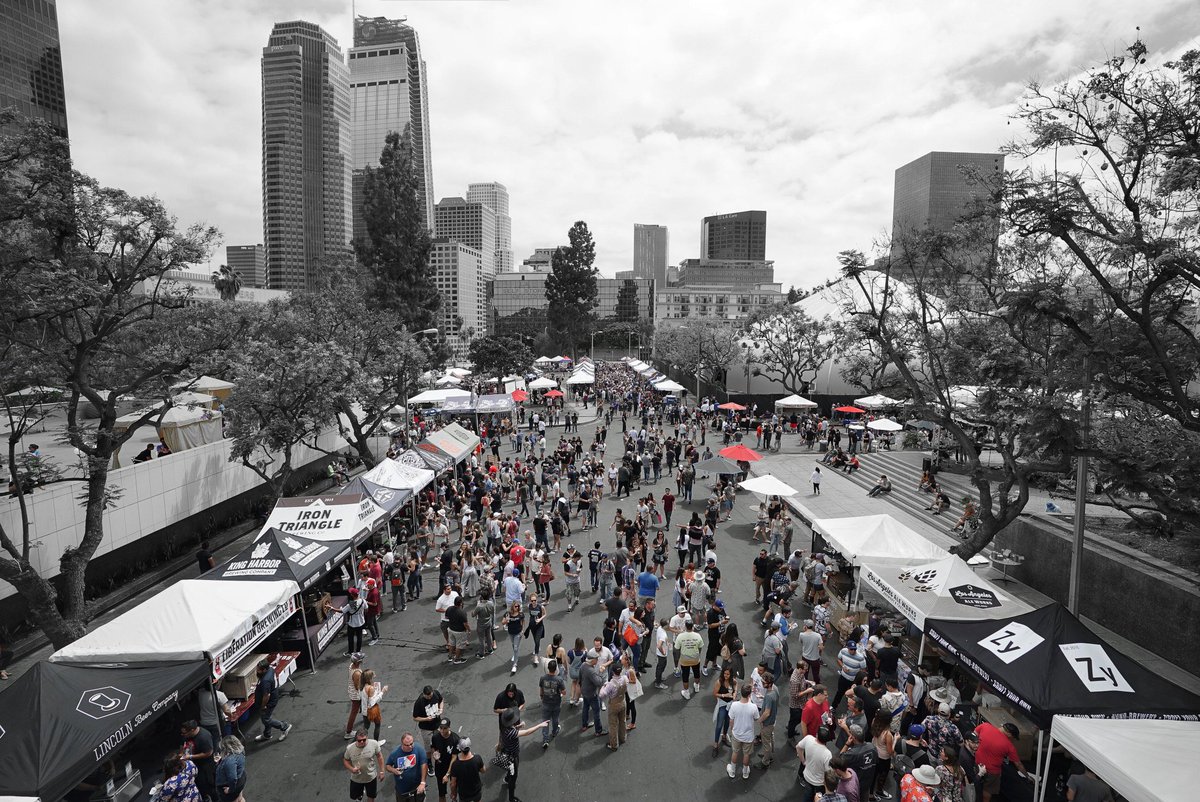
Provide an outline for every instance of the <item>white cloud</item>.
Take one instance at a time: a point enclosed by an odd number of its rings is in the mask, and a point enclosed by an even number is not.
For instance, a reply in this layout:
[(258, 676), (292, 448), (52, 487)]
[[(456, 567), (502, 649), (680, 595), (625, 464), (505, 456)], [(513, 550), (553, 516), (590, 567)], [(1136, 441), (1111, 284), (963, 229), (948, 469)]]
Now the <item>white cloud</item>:
[[(669, 225), (672, 261), (698, 255), (699, 219), (707, 214), (753, 208), (768, 210), (768, 257), (776, 260), (778, 280), (805, 288), (831, 275), (839, 249), (868, 247), (890, 222), (893, 170), (929, 150), (994, 150), (1012, 134), (1005, 120), (1027, 79), (1056, 80), (1122, 49), (1140, 27), (1153, 52), (1181, 47), (1200, 22), (1200, 7), (1186, 0), (1143, 5), (1111, 0), (977, 4), (852, 2), (820, 6), (783, 0), (736, 3), (671, 0), (609, 0), (603, 4), (552, 0), (391, 2), (359, 0), (358, 14), (395, 16), (406, 13), (418, 31), (429, 70), (434, 183), (436, 198), (463, 194), (470, 181), (500, 180), (510, 188), (517, 259), (539, 246), (559, 244), (574, 219), (588, 220), (597, 240), (600, 267), (607, 273), (630, 267), (634, 222)], [(216, 0), (204, 3), (164, 3), (147, 0), (94, 0), (59, 5), (73, 152), (78, 168), (135, 193), (157, 193), (183, 222), (202, 220), (218, 226), (231, 244), (261, 241), (259, 57), (274, 22), (301, 18), (323, 25), (347, 48), (351, 29), (349, 3)]]

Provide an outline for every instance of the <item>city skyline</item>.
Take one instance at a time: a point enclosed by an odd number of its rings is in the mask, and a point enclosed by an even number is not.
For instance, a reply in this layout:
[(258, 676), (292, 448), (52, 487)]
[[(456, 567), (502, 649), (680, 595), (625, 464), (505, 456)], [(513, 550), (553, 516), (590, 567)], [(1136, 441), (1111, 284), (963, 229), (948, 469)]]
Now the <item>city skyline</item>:
[[(1028, 78), (1052, 83), (1121, 50), (1140, 33), (1157, 62), (1196, 42), (1200, 9), (1181, 1), (1140, 8), (1118, 3), (1027, 4), (950, 16), (931, 3), (907, 9), (821, 9), (764, 1), (754, 15), (738, 15), (724, 5), (699, 3), (684, 16), (670, 6), (616, 3), (609, 11), (636, 10), (640, 22), (616, 41), (595, 41), (578, 8), (532, 0), (518, 3), (425, 3), (405, 8), (428, 65), (432, 150), (440, 186), (458, 189), (482, 178), (504, 182), (521, 217), (512, 250), (521, 254), (561, 241), (573, 220), (586, 219), (596, 238), (599, 269), (608, 276), (634, 265), (629, 226), (650, 219), (673, 230), (684, 244), (697, 241), (699, 219), (723, 209), (765, 209), (771, 216), (771, 251), (779, 282), (804, 288), (834, 275), (839, 249), (872, 247), (890, 227), (893, 171), (930, 150), (992, 152), (1017, 132), (1006, 124)], [(349, 3), (308, 0), (284, 6), (225, 2), (167, 10), (143, 0), (59, 7), (59, 23), (75, 165), (107, 185), (159, 196), (181, 221), (216, 224), (229, 244), (261, 241), (259, 57), (274, 22), (300, 18), (322, 26), (346, 49), (352, 41)], [(361, 0), (358, 15), (401, 17), (397, 4)], [(504, 71), (487, 69), (503, 40)], [(571, 69), (547, 69), (547, 62), (571, 56)], [(700, 256), (688, 247), (672, 260)]]

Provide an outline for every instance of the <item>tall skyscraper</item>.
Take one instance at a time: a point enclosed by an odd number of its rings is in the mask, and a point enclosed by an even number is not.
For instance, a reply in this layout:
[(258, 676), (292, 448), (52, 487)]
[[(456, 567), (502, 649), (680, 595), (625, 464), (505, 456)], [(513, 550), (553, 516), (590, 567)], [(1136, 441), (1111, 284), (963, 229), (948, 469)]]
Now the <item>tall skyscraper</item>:
[(237, 246), (231, 245), (226, 247), (226, 263), (242, 280), (244, 287), (265, 288), (266, 284), (266, 258), (265, 249), (262, 244)]
[(939, 232), (949, 232), (971, 208), (976, 199), (986, 197), (992, 188), (978, 182), (1002, 178), (1004, 168), (1004, 155), (996, 153), (931, 152), (895, 170), (892, 230), (892, 255), (896, 255), (902, 246), (906, 235), (925, 230)]
[(701, 243), (701, 260), (727, 259), (760, 261), (765, 260), (766, 211), (744, 211), (706, 217), (702, 220)]
[[(26, 0), (22, 2), (0, 2), (0, 108), (12, 106), (27, 118), (46, 120), (61, 136), (68, 136), (65, 95), (56, 7), (56, 0)], [(4, 127), (3, 133), (14, 133), (16, 128)]]
[[(432, 228), (434, 217), (432, 166), (429, 127), (427, 75), (416, 31), (402, 19), (357, 17), (354, 26), (354, 46), (351, 50), (349, 65), (353, 87), (354, 119), (354, 169), (377, 166), (386, 136), (390, 131), (403, 132), (406, 125), (411, 125), (410, 133), (422, 221), (427, 228)], [(356, 206), (361, 207), (360, 195), (356, 193)], [(356, 219), (355, 228), (357, 237), (360, 227)]]
[(669, 234), (666, 226), (646, 224), (634, 224), (634, 250), (633, 277), (641, 279), (653, 279), (659, 287), (665, 286), (669, 255)]
[(486, 328), (488, 300), (486, 289), (496, 274), (494, 258), (496, 252), (497, 233), (496, 214), (491, 207), (479, 202), (471, 202), (460, 197), (444, 198), (435, 206), (435, 228), (438, 240), (450, 243), (461, 243), (479, 254), (480, 260), (479, 271), (481, 286), (481, 316), (485, 323), (484, 329), (476, 328), (476, 337), (490, 333)]
[(324, 257), (348, 250), (352, 232), (351, 205), (351, 146), (349, 73), (336, 40), (317, 25), (301, 21), (277, 23), (262, 54), (263, 110), (263, 209), (267, 283), (270, 289), (301, 290), (310, 287)]
[(494, 268), (496, 274), (512, 272), (514, 268), (514, 254), (512, 249), (511, 228), (511, 218), (509, 212), (509, 196), (505, 185), (497, 182), (473, 183), (468, 186), (467, 201), (482, 203), (492, 209), (496, 217), (496, 249), (494, 257)]

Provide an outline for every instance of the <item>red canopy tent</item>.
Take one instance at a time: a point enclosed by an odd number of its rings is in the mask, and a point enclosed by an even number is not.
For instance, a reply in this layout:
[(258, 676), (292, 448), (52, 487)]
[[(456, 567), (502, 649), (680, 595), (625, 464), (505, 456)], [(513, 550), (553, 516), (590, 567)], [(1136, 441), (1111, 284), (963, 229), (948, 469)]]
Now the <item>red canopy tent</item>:
[(749, 462), (758, 461), (762, 458), (760, 454), (742, 444), (727, 447), (718, 452), (720, 456), (737, 461), (744, 461)]
[(834, 408), (835, 412), (847, 413), (862, 414), (866, 412), (866, 410), (852, 406), (842, 406)]
[(746, 407), (735, 402), (727, 402), (718, 406), (718, 409), (737, 411), (743, 411), (747, 409)]
[(528, 400), (528, 395), (526, 391), (521, 389), (516, 389), (510, 394), (513, 400), (517, 402), (522, 402)]

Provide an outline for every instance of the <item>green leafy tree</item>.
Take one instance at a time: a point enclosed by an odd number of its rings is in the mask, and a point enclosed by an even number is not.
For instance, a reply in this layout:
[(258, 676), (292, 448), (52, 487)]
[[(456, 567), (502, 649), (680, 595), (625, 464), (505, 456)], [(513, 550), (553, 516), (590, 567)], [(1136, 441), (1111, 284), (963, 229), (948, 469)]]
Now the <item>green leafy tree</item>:
[(819, 369), (832, 355), (834, 341), (830, 320), (817, 321), (803, 310), (788, 303), (778, 303), (756, 309), (745, 322), (743, 330), (746, 337), (746, 356), (756, 363), (755, 373), (782, 384), (789, 393), (806, 394)]
[(242, 278), (227, 265), (223, 264), (211, 274), (211, 282), (218, 292), (222, 301), (231, 301), (235, 300), (242, 287)]
[[(0, 577), (14, 586), (27, 603), (31, 617), (57, 648), (83, 635), (91, 614), (86, 597), (86, 570), (104, 537), (103, 513), (114, 501), (108, 477), (114, 454), (143, 427), (154, 423), (168, 407), (165, 403), (149, 408), (128, 428), (116, 429), (117, 397), (167, 398), (172, 377), (224, 351), (241, 333), (234, 304), (203, 312), (188, 308), (189, 293), (164, 279), (170, 270), (204, 262), (216, 239), (216, 230), (198, 225), (181, 230), (157, 199), (132, 196), (120, 190), (103, 187), (86, 175), (71, 171), (66, 146), (44, 123), (34, 122), (15, 135), (0, 140), (0, 284), (0, 349), (7, 359), (40, 374), (40, 384), (64, 388), (67, 440), (84, 456), (83, 537), (59, 556), (60, 574), (57, 585), (40, 576), (31, 563), (28, 509), (23, 509), (21, 533), (0, 532)], [(85, 424), (80, 412), (85, 404), (97, 409), (99, 419)], [(16, 119), (5, 113), (0, 119), (9, 123)]]
[(429, 230), (422, 224), (418, 196), (418, 177), (414, 166), (411, 139), (411, 126), (406, 126), (403, 136), (393, 131), (387, 135), (378, 168), (368, 168), (364, 180), (364, 218), (367, 234), (353, 244), (358, 260), (376, 277), (374, 303), (399, 315), (401, 322), (411, 331), (419, 331), (436, 326), (441, 299), (430, 265), (432, 242)]
[(505, 376), (513, 374), (522, 374), (530, 368), (535, 357), (529, 347), (520, 339), (514, 336), (486, 336), (474, 339), (470, 344), (468, 356), (473, 365), (477, 378), (495, 377), (501, 379)]
[(594, 310), (598, 304), (597, 270), (594, 266), (595, 246), (590, 230), (585, 222), (577, 221), (568, 232), (569, 245), (557, 248), (552, 258), (552, 271), (546, 281), (547, 316), (551, 333), (567, 344), (573, 358), (577, 355), (577, 350), (581, 340), (585, 339), (594, 321)]

